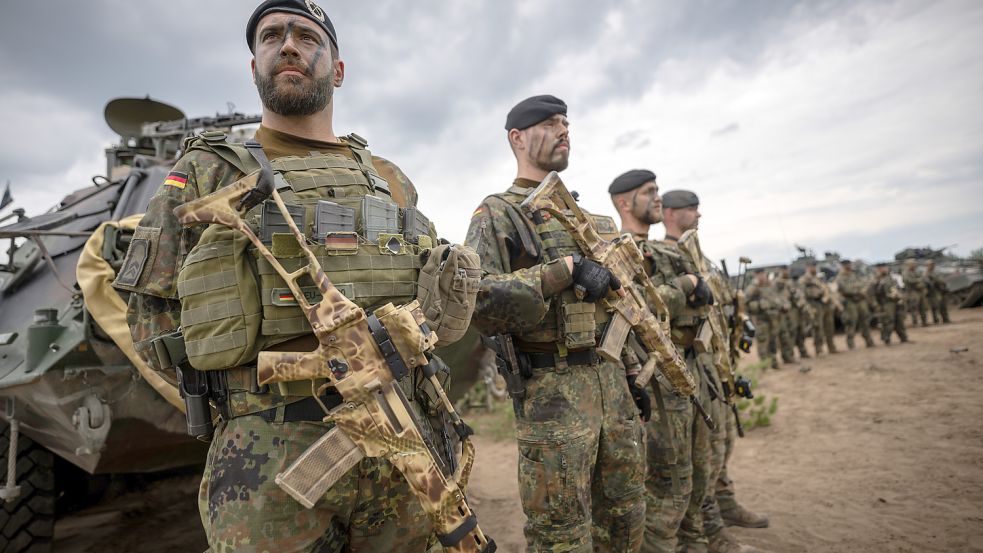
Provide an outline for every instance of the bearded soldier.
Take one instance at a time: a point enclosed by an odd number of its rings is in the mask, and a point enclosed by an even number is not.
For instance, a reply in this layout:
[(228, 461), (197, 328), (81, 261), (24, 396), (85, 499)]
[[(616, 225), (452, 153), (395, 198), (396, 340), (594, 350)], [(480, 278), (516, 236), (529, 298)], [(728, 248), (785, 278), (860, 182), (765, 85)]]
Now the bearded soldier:
[[(541, 95), (522, 100), (507, 114), (505, 130), (517, 163), (517, 176), (508, 190), (485, 198), (473, 215), (466, 243), (479, 251), (483, 272), (473, 322), (485, 336), (496, 336), (499, 350), (514, 349), (525, 400), (515, 400), (520, 497), (527, 519), (524, 530), (530, 551), (638, 551), (644, 528), (644, 432), (623, 365), (601, 359), (595, 350), (609, 317), (598, 301), (620, 285), (607, 269), (583, 256), (570, 234), (552, 217), (536, 223), (519, 205), (550, 171), (563, 171), (568, 165), (570, 137), (566, 103), (551, 95)], [(642, 403), (641, 392), (636, 388), (633, 395)]]
[(923, 278), (926, 280), (928, 301), (931, 307), (933, 323), (950, 323), (947, 303), (948, 287), (944, 279), (935, 272), (935, 261), (929, 260), (926, 264), (926, 269)]
[(800, 284), (807, 300), (813, 311), (813, 340), (817, 356), (823, 351), (824, 342), (830, 354), (837, 352), (833, 339), (835, 329), (834, 324), (834, 310), (835, 304), (833, 296), (827, 284), (820, 279), (817, 273), (817, 264), (813, 261), (806, 263), (806, 272), (800, 279)]
[[(345, 254), (320, 261), (332, 282), (362, 308), (408, 302), (415, 298), (420, 248), (436, 240), (431, 227), (402, 225), (394, 215), (415, 206), (417, 195), (408, 178), (393, 164), (368, 152), (366, 142), (356, 135), (339, 138), (333, 128), (333, 90), (342, 85), (345, 73), (334, 25), (312, 0), (266, 0), (255, 9), (246, 26), (246, 42), (253, 55), (251, 69), (263, 106), (262, 122), (252, 143), (230, 145), (222, 132), (206, 133), (184, 145), (185, 153), (160, 187), (135, 233), (115, 286), (130, 292), (128, 317), (137, 349), (151, 365), (164, 370), (164, 358), (155, 355), (156, 345), (171, 344), (179, 325), (190, 364), (219, 378), (211, 402), (223, 414), (212, 439), (199, 495), (199, 508), (211, 551), (426, 551), (433, 527), (401, 474), (388, 461), (367, 457), (349, 471), (309, 510), (275, 485), (275, 477), (332, 427), (322, 421), (325, 410), (341, 404), (341, 396), (332, 388), (315, 399), (310, 381), (258, 386), (255, 359), (258, 350), (311, 351), (317, 343), (292, 294), (266, 261), (244, 246), (243, 236), (228, 229), (228, 240), (208, 241), (222, 230), (221, 225), (181, 227), (172, 209), (222, 188), (263, 167), (274, 173), (276, 186), (302, 231), (318, 251), (338, 247)], [(276, 228), (285, 228), (283, 215), (267, 202), (258, 204), (244, 217), (276, 256), (290, 257), (289, 244), (277, 239)], [(252, 296), (239, 292), (251, 282), (260, 292)], [(404, 390), (421, 414), (415, 389)], [(394, 239), (405, 230), (412, 242)], [(369, 220), (386, 222), (373, 227)]]
[(904, 323), (904, 299), (897, 284), (890, 273), (889, 267), (882, 263), (876, 266), (877, 274), (873, 287), (873, 291), (880, 315), (881, 339), (885, 345), (890, 345), (892, 334), (896, 332), (901, 342), (909, 342)]
[(874, 343), (870, 334), (870, 309), (867, 299), (867, 286), (862, 276), (853, 271), (851, 260), (841, 260), (841, 272), (836, 276), (837, 289), (844, 299), (843, 321), (845, 328), (847, 345), (849, 349), (855, 349), (854, 336), (859, 330), (867, 347), (873, 347)]
[[(740, 544), (719, 525), (708, 535), (703, 523), (704, 504), (716, 474), (714, 463), (722, 463), (726, 430), (718, 402), (709, 402), (708, 386), (720, 387), (711, 371), (704, 371), (693, 343), (712, 298), (709, 287), (692, 264), (673, 244), (674, 238), (696, 225), (699, 215), (696, 195), (683, 191), (670, 192), (660, 199), (655, 174), (648, 170), (636, 169), (620, 175), (610, 185), (609, 192), (621, 219), (622, 231), (634, 236), (646, 260), (645, 268), (669, 308), (673, 340), (700, 386), (701, 402), (711, 407), (711, 416), (719, 422), (718, 431), (711, 434), (687, 402), (659, 384), (655, 389), (659, 415), (648, 422), (648, 467), (645, 551), (661, 552), (687, 548), (693, 551), (709, 547), (711, 551), (740, 551)], [(648, 240), (650, 226), (663, 221), (666, 213), (666, 242)], [(719, 458), (714, 458), (712, 451), (721, 451)]]

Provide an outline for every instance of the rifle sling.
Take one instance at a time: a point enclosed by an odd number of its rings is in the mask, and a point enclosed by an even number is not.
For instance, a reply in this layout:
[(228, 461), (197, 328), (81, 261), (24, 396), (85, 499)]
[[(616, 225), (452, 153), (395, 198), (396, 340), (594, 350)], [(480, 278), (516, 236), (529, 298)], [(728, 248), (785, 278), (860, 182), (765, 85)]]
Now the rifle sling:
[(470, 532), (477, 526), (477, 520), (475, 514), (466, 519), (463, 523), (450, 533), (446, 534), (437, 534), (438, 538), (441, 544), (446, 547), (451, 547), (457, 544)]

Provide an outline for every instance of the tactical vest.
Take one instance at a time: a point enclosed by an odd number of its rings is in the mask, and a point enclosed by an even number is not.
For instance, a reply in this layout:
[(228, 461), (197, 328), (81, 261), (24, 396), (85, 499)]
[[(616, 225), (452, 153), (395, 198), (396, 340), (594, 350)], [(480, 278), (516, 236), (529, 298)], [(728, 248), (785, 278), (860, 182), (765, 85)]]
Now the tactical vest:
[[(398, 305), (415, 299), (422, 249), (431, 248), (436, 240), (429, 220), (413, 207), (401, 208), (391, 200), (388, 183), (375, 171), (365, 142), (354, 134), (347, 138), (355, 160), (338, 154), (314, 152), (307, 156), (286, 156), (271, 160), (277, 190), (330, 280), (346, 297), (368, 311), (390, 301)], [(223, 369), (250, 362), (262, 349), (312, 331), (285, 281), (241, 234), (216, 224), (210, 226), (185, 260), (178, 277), (178, 294), (183, 309), (181, 318), (189, 359), (198, 370)], [(306, 264), (306, 258), (282, 214), (271, 199), (250, 210), (244, 219), (287, 271), (293, 271)], [(247, 175), (260, 167), (243, 145), (226, 143), (224, 134), (208, 133), (186, 145), (186, 149), (203, 149), (221, 156)], [(312, 280), (301, 284), (308, 302), (320, 302), (320, 294)]]
[[(638, 242), (643, 254), (648, 253), (654, 262), (653, 272), (658, 272), (662, 274), (662, 278), (667, 284), (677, 277), (686, 274), (699, 274), (699, 272), (685, 256), (673, 246), (648, 240)], [(686, 334), (692, 334), (694, 328), (701, 324), (707, 318), (708, 310), (706, 306), (692, 307), (685, 303), (678, 313), (673, 313), (671, 319), (672, 337), (678, 344), (681, 339), (681, 329), (687, 328)], [(668, 267), (658, 261), (668, 261)]]
[[(549, 301), (549, 307), (538, 328), (515, 335), (519, 340), (529, 343), (555, 343), (568, 350), (579, 350), (595, 347), (610, 318), (600, 303), (589, 303), (578, 300), (572, 288), (568, 288)], [(509, 215), (519, 234), (522, 246), (531, 257), (540, 259), (544, 263), (582, 252), (566, 229), (554, 218), (550, 217), (541, 224), (535, 224), (523, 215), (520, 204), (534, 189), (513, 186), (504, 193), (492, 195), (506, 203)]]

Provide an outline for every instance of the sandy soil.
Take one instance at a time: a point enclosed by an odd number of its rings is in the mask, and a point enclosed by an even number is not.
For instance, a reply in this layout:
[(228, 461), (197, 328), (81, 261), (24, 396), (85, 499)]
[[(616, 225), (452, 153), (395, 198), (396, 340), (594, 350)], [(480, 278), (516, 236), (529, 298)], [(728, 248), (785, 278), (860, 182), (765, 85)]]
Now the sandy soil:
[[(811, 360), (764, 375), (758, 389), (781, 400), (770, 427), (755, 429), (738, 442), (730, 467), (742, 504), (771, 515), (770, 529), (733, 529), (742, 540), (770, 552), (838, 552), (865, 553), (983, 551), (983, 343), (983, 310), (955, 311), (953, 325), (910, 329), (913, 344), (855, 350)], [(201, 551), (204, 547), (194, 502), (196, 483), (192, 476), (154, 483), (145, 492), (129, 494), (58, 521), (56, 552), (167, 551)], [(522, 514), (516, 482), (516, 450), (513, 442), (477, 436), (478, 456), (469, 493), (483, 529), (498, 542), (500, 552), (523, 551)], [(468, 417), (477, 424), (487, 414)], [(837, 336), (838, 346), (845, 350), (843, 336)], [(958, 347), (969, 347), (969, 351), (952, 353)]]

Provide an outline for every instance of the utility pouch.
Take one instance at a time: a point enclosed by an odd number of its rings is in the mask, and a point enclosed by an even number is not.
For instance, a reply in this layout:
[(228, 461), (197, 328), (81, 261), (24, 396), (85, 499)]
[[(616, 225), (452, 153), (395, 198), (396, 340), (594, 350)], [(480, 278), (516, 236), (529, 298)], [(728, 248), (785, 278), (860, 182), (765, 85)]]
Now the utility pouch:
[(567, 349), (572, 350), (583, 349), (596, 346), (595, 332), (596, 328), (595, 315), (596, 307), (593, 303), (581, 302), (567, 302), (562, 305), (562, 318), (561, 322), (565, 345)]
[(707, 353), (711, 351), (713, 334), (712, 327), (705, 319), (700, 325), (692, 345), (697, 353)]
[(418, 277), (418, 299), (428, 325), (438, 336), (437, 346), (449, 345), (460, 339), (467, 330), (474, 309), (481, 272), (480, 267), (480, 260), (473, 250), (465, 246), (450, 244), (434, 247), (423, 254), (426, 258)]
[(177, 285), (181, 306), (181, 320), (188, 360), (191, 366), (203, 371), (224, 369), (241, 365), (254, 359), (259, 348), (258, 338), (261, 321), (261, 305), (254, 264), (248, 251), (251, 242), (245, 235), (222, 225), (210, 225), (204, 232), (198, 243), (188, 255), (178, 275)]

